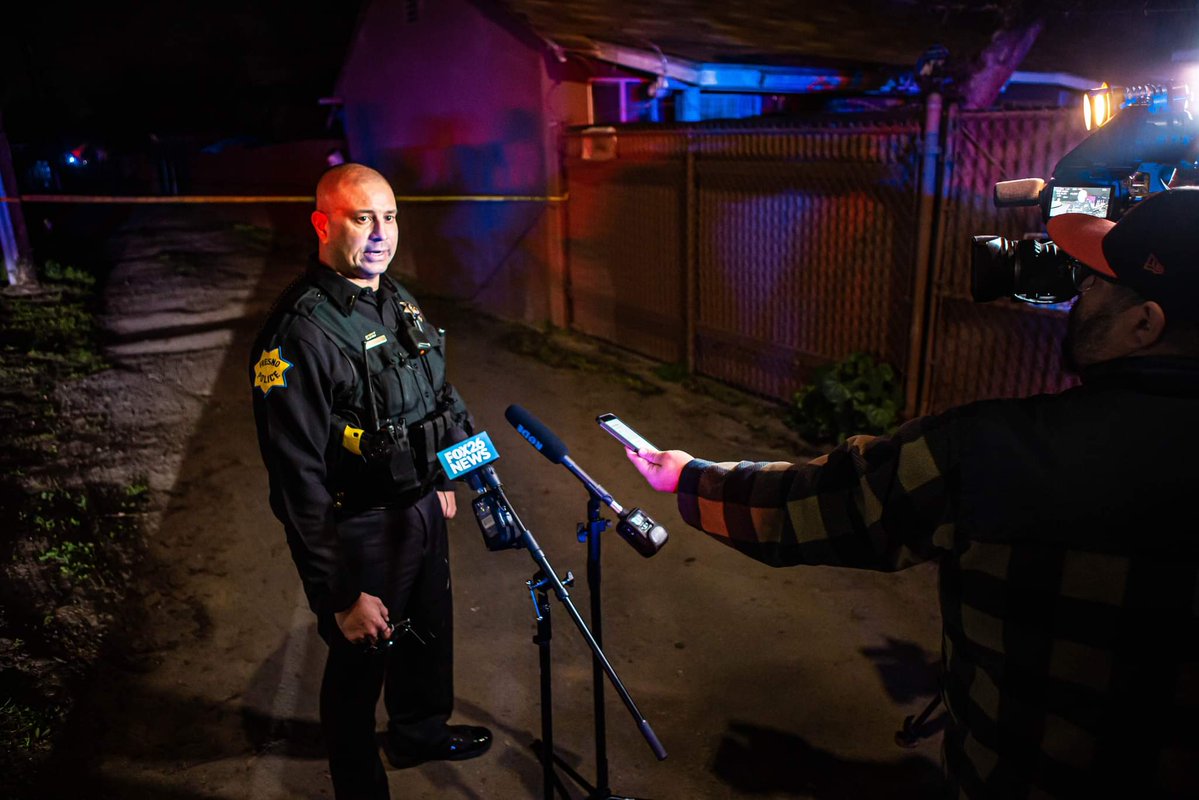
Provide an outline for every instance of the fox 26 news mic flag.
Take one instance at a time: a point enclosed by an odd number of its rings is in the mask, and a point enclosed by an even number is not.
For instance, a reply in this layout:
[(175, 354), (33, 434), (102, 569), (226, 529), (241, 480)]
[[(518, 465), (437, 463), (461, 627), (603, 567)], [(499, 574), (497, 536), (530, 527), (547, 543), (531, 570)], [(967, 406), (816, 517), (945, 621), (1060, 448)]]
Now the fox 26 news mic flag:
[(639, 508), (625, 509), (601, 486), (592, 479), (569, 457), (567, 448), (561, 439), (521, 406), (513, 404), (506, 409), (505, 416), (521, 436), (553, 463), (562, 464), (586, 485), (589, 491), (610, 507), (618, 516), (617, 533), (646, 558), (656, 554), (668, 540), (667, 531)]
[(449, 479), (463, 479), (476, 493), (472, 507), (487, 549), (495, 551), (521, 546), (521, 532), (501, 490), (501, 484), (495, 471), (491, 464), (500, 457), (487, 432), (481, 432), (436, 453)]

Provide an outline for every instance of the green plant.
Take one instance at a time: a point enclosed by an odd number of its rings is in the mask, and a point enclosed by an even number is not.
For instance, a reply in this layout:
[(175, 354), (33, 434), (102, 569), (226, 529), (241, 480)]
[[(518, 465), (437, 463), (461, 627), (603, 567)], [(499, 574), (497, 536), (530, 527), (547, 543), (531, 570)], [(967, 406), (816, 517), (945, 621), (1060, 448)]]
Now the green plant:
[(887, 363), (878, 363), (867, 353), (855, 352), (842, 361), (823, 366), (814, 371), (810, 382), (795, 394), (793, 406), (788, 416), (788, 422), (803, 436), (811, 441), (830, 441), (843, 442), (848, 436), (859, 433), (872, 434), (886, 433), (897, 425), (902, 404), (901, 388), (895, 370)]
[(121, 539), (138, 529), (137, 519), (144, 511), (149, 499), (150, 488), (144, 477), (139, 477), (134, 482), (118, 488), (107, 504), (108, 512), (101, 527), (102, 533), (109, 540)]
[(18, 703), (11, 698), (6, 698), (0, 705), (0, 741), (26, 751), (31, 751), (47, 743), (59, 716), (58, 710), (54, 708), (39, 710)]
[(270, 228), (256, 225), (241, 223), (234, 223), (231, 228), (235, 233), (243, 237), (249, 244), (264, 247), (271, 244), (274, 237), (274, 231)]
[(124, 487), (124, 494), (126, 499), (130, 501), (140, 501), (149, 492), (149, 486), (143, 479), (135, 482)]
[(53, 260), (47, 260), (43, 266), (42, 271), (43, 278), (49, 282), (78, 286), (82, 288), (89, 289), (95, 285), (95, 277), (87, 272), (68, 265), (63, 265)]
[[(0, 370), (8, 373), (31, 364), (37, 371), (31, 376), (21, 375), (16, 384), (23, 392), (37, 386), (59, 385), (63, 381), (101, 371), (109, 366), (101, 354), (93, 311), (96, 300), (96, 278), (88, 272), (50, 260), (41, 267), (44, 282), (54, 288), (42, 296), (28, 297), (0, 298)], [(6, 380), (4, 385), (12, 386), (15, 382)]]
[(587, 373), (605, 373), (617, 382), (634, 391), (645, 396), (661, 394), (664, 390), (623, 365), (623, 356), (604, 349), (586, 349), (570, 345), (571, 337), (567, 334), (556, 335), (556, 329), (548, 324), (541, 331), (518, 325), (510, 325), (499, 341), (512, 352), (532, 358), (554, 368), (574, 370)]
[(97, 567), (95, 544), (91, 542), (64, 541), (49, 548), (37, 558), (40, 563), (53, 563), (57, 565), (61, 574), (73, 582), (81, 581), (89, 577)]
[(86, 494), (57, 489), (48, 489), (37, 492), (30, 496), (28, 506), (18, 511), (18, 520), (26, 524), (39, 535), (60, 537), (74, 534), (83, 529), (87, 520), (89, 501)]
[(691, 376), (691, 374), (684, 363), (665, 363), (657, 366), (652, 370), (655, 376), (663, 380), (674, 383), (682, 383)]

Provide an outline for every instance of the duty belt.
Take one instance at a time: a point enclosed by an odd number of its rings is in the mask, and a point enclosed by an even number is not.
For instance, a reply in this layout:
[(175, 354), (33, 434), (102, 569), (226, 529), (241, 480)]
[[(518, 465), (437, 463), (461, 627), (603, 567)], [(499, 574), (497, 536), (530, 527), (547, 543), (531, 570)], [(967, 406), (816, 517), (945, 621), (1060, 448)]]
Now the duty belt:
[[(393, 429), (403, 438), (397, 444), (411, 461), (412, 481), (406, 482), (378, 483), (376, 470), (374, 473), (376, 480), (368, 480), (364, 484), (352, 479), (346, 487), (334, 492), (335, 508), (350, 510), (391, 507), (405, 505), (430, 491), (441, 474), (436, 455), (438, 449), (453, 421), (453, 409), (448, 408), (411, 426), (398, 425)], [(346, 425), (343, 435), (343, 446), (351, 452), (361, 456), (358, 444), (363, 430)]]

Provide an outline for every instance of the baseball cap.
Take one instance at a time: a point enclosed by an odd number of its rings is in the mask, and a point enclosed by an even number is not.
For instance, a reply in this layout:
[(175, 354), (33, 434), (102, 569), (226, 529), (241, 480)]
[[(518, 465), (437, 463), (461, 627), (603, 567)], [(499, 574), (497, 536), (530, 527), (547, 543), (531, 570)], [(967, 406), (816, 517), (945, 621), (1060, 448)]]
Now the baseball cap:
[(1199, 320), (1199, 186), (1186, 186), (1157, 192), (1142, 200), (1115, 222), (1085, 214), (1069, 213), (1050, 218), (1047, 227), (1051, 239), (1068, 254), (1092, 269), (1134, 290), (1147, 300), (1156, 301), (1167, 312)]

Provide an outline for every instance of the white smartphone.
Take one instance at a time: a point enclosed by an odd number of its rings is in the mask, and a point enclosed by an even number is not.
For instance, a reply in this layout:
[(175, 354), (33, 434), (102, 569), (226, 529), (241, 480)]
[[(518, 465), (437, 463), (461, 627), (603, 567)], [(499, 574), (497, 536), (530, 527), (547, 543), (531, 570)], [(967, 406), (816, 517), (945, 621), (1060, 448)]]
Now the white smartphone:
[(596, 420), (600, 427), (622, 443), (625, 447), (635, 451), (643, 449), (654, 450), (658, 449), (615, 415), (611, 413), (597, 415)]

